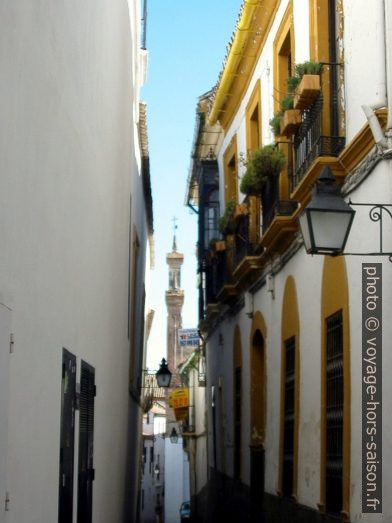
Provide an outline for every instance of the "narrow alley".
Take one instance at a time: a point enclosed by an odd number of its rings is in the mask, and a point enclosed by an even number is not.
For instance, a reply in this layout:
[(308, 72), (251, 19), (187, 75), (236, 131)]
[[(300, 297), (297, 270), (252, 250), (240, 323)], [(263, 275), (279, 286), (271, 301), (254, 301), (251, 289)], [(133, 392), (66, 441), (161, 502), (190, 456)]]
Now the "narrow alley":
[(390, 347), (392, 296), (392, 0), (202, 0), (195, 2), (152, 0), (3, 0), (0, 4), (1, 116), (0, 153), (0, 523), (337, 523), (392, 523), (392, 429), (388, 415), (392, 392)]

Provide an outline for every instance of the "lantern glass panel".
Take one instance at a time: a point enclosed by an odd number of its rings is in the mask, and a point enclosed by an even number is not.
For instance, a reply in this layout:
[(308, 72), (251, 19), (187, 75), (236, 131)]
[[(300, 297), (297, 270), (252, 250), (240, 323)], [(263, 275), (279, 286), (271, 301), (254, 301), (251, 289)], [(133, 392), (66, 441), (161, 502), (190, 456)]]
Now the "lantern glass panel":
[(157, 382), (159, 387), (169, 387), (171, 379), (171, 374), (167, 373), (157, 373), (156, 378), (157, 378)]
[(309, 209), (309, 216), (313, 233), (314, 242), (314, 246), (316, 250), (328, 252), (342, 252), (344, 248), (353, 216), (352, 212), (339, 212)]
[(299, 222), (303, 239), (304, 241), (306, 251), (309, 252), (313, 249), (310, 233), (309, 226), (308, 217), (308, 213), (305, 209), (305, 211), (299, 218)]

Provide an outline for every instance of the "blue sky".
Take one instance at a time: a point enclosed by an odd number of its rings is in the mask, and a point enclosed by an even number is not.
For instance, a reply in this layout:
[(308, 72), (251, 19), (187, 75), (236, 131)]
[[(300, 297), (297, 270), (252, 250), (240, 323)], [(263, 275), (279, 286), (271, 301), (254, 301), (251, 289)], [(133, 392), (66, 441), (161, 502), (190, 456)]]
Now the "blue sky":
[(171, 249), (173, 234), (173, 215), (178, 219), (177, 240), (178, 250), (184, 254), (184, 263), (182, 271), (182, 287), (185, 292), (185, 302), (183, 312), (183, 327), (196, 327), (198, 322), (196, 280), (196, 262), (197, 216), (184, 206), (186, 187), (194, 131), (196, 103), (199, 96), (211, 89), (216, 82), (226, 53), (226, 46), (235, 27), (242, 0), (148, 0), (147, 37), (147, 48), (149, 52), (149, 64), (147, 81), (140, 96), (147, 104), (147, 117), (154, 212), (155, 246), (155, 268), (152, 273), (149, 306), (156, 311), (149, 342), (147, 366), (151, 369), (157, 368), (160, 358), (166, 354), (166, 318), (167, 314), (164, 295), (168, 285), (168, 273), (165, 256)]

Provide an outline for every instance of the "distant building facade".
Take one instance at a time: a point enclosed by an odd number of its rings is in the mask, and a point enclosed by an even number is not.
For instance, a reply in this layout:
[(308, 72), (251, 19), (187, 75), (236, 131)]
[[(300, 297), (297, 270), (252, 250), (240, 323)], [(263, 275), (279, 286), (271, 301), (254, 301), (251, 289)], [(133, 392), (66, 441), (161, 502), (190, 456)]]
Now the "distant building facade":
[[(189, 468), (188, 457), (183, 448), (183, 440), (181, 436), (181, 421), (176, 417), (174, 409), (167, 405), (167, 430), (165, 444), (165, 507), (164, 512), (165, 516), (164, 523), (173, 523), (180, 522), (179, 510), (182, 502), (189, 500)], [(180, 346), (178, 339), (178, 330), (182, 328), (182, 309), (184, 301), (184, 292), (181, 288), (181, 268), (184, 258), (182, 253), (178, 252), (175, 235), (173, 239), (172, 251), (167, 255), (166, 259), (169, 269), (169, 287), (166, 292), (167, 318), (167, 359), (169, 368), (172, 373), (171, 385), (167, 392), (167, 399), (168, 403), (171, 392), (182, 387), (181, 378), (179, 372), (181, 363), (185, 360), (189, 350)], [(178, 439), (174, 442), (170, 437), (174, 431)]]
[(156, 402), (149, 412), (143, 416), (142, 457), (142, 472), (141, 491), (140, 514), (140, 523), (150, 523), (163, 522), (164, 512), (164, 489), (165, 467), (165, 444), (166, 422), (166, 414), (165, 405)]

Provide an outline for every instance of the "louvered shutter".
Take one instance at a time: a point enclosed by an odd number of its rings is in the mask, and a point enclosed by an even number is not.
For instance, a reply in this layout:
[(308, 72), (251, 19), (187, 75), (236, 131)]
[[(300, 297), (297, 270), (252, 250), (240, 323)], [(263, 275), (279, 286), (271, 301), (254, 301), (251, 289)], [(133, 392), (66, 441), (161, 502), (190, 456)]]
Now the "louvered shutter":
[(77, 519), (78, 523), (91, 523), (92, 519), (92, 496), (94, 475), (93, 460), (94, 409), (95, 387), (95, 369), (82, 360), (81, 372), (80, 395), (80, 400), (79, 407), (80, 411), (79, 436), (79, 461), (78, 484), (78, 515)]
[(73, 481), (74, 459), (74, 430), (76, 387), (76, 357), (65, 349), (63, 349), (62, 364), (61, 410), (60, 448), (59, 485), (59, 506), (58, 519), (59, 523), (72, 523), (73, 503)]

